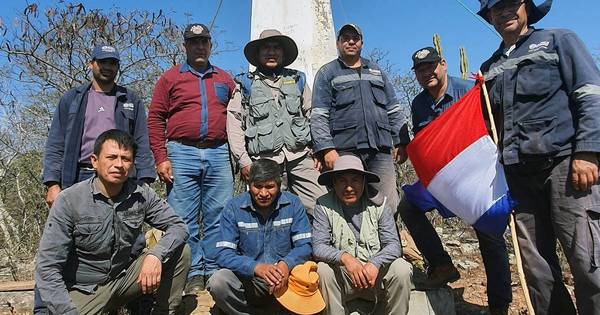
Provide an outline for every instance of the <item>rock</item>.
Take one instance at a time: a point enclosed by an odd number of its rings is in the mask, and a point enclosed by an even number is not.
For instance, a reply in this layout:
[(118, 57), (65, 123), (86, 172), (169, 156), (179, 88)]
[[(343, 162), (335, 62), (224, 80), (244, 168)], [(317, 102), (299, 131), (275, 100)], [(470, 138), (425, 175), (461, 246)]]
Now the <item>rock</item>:
[(449, 240), (448, 242), (447, 240), (445, 244), (450, 247), (458, 247), (462, 244), (457, 240)]
[(457, 264), (458, 267), (464, 270), (468, 271), (475, 268), (479, 267), (479, 264), (475, 262), (469, 260), (465, 260), (463, 261), (459, 261)]
[(460, 245), (460, 249), (462, 254), (471, 254), (476, 252), (479, 250), (479, 246), (478, 244), (468, 243), (469, 244), (464, 244)]
[(408, 315), (436, 314), (445, 315), (455, 315), (455, 305), (453, 292), (450, 288), (446, 287), (433, 290), (422, 291), (412, 290), (409, 303), (409, 310)]

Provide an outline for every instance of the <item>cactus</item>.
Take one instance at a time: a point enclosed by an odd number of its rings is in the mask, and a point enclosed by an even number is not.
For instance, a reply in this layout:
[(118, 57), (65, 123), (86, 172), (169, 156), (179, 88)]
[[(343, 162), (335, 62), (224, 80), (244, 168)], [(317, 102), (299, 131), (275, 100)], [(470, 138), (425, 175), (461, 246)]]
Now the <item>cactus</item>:
[(433, 36), (433, 43), (435, 48), (440, 56), (440, 57), (444, 58), (443, 55), (441, 44), (440, 37), (436, 32)]
[(468, 59), (466, 53), (466, 51), (464, 47), (460, 47), (460, 70), (462, 79), (466, 80), (467, 79), (468, 71)]

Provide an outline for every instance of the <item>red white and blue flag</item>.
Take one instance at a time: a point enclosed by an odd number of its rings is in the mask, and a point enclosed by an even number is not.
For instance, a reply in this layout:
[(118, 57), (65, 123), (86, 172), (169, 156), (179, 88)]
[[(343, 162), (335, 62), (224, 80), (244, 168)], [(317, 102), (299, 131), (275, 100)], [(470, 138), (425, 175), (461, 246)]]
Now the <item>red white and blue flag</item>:
[(402, 186), (408, 200), (424, 211), (436, 209), (445, 217), (456, 215), (480, 231), (492, 235), (501, 236), (506, 229), (510, 212), (516, 203), (511, 199), (502, 166), (499, 162), (497, 147), (489, 135), (483, 119), (481, 100), (482, 81), (478, 80), (477, 84), (470, 91), (417, 134), (407, 147), (409, 157), (420, 180), (415, 184)]

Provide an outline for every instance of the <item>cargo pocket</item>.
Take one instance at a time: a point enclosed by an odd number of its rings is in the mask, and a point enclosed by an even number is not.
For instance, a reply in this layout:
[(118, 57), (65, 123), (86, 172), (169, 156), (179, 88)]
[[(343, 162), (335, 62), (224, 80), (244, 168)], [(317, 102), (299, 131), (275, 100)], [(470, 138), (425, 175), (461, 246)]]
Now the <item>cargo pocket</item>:
[(245, 131), (245, 135), (247, 139), (247, 149), (249, 154), (253, 155), (257, 155), (264, 152), (271, 152), (282, 146), (282, 143), (276, 143), (273, 133), (274, 124), (269, 123), (264, 125), (254, 126), (249, 128)]
[(74, 236), (75, 244), (76, 248), (84, 252), (93, 252), (99, 249), (102, 245), (103, 236), (101, 232), (103, 225), (101, 218), (97, 217), (82, 217), (75, 225), (74, 232)]
[(295, 147), (291, 149), (299, 149), (305, 146), (311, 142), (310, 127), (309, 123), (307, 118), (303, 117), (292, 117), (291, 130), (293, 135), (295, 139)]
[(336, 108), (342, 108), (347, 106), (350, 104), (354, 103), (355, 99), (355, 88), (357, 85), (357, 81), (352, 81), (350, 82), (346, 82), (342, 83), (334, 84), (335, 96), (334, 94), (335, 99), (334, 103)]
[(556, 128), (556, 117), (525, 121), (517, 123), (519, 132), (519, 152), (524, 155), (550, 155), (556, 153), (558, 150), (558, 146), (554, 144), (554, 137), (551, 136)]
[(351, 148), (355, 149), (356, 145), (356, 132), (355, 132), (357, 124), (356, 121), (333, 121), (332, 126), (332, 134), (334, 142), (335, 147), (340, 149)]
[(600, 204), (587, 209), (589, 232), (590, 230), (590, 237), (588, 247), (590, 252), (591, 266), (592, 268), (596, 268), (600, 267)]
[(378, 105), (385, 108), (388, 102), (387, 95), (385, 94), (384, 83), (381, 81), (370, 81), (371, 85), (371, 88), (375, 102)]
[(392, 146), (392, 140), (391, 127), (390, 125), (383, 122), (377, 121), (379, 145), (380, 147), (384, 147), (391, 148)]
[(260, 120), (268, 117), (270, 108), (269, 103), (270, 99), (266, 97), (257, 97), (255, 98), (251, 98), (248, 108), (248, 114), (256, 120)]
[(525, 101), (537, 101), (544, 98), (550, 93), (552, 86), (552, 80), (551, 76), (552, 72), (547, 64), (536, 64), (529, 60), (523, 60), (518, 66), (519, 68), (516, 83), (516, 94), (525, 97)]
[(222, 83), (215, 83), (214, 85), (215, 93), (221, 104), (226, 105), (228, 102), (229, 88), (226, 84)]

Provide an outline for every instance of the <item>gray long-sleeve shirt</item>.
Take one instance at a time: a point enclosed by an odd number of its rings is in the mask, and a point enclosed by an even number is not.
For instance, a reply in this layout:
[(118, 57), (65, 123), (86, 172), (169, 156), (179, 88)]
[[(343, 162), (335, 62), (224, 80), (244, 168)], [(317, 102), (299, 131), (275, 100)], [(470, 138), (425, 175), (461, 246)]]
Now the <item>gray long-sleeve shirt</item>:
[(52, 314), (77, 314), (77, 310), (72, 303), (68, 291), (74, 289), (90, 292), (94, 292), (98, 286), (114, 279), (133, 262), (132, 249), (134, 242), (142, 232), (142, 223), (146, 222), (153, 227), (165, 231), (165, 235), (149, 253), (166, 262), (174, 250), (186, 242), (188, 235), (187, 227), (180, 217), (147, 185), (140, 185), (131, 179), (126, 182), (121, 192), (116, 198), (110, 199), (104, 196), (93, 182), (98, 179), (94, 177), (71, 186), (59, 194), (49, 214), (36, 258), (35, 281), (41, 297)]
[[(317, 204), (314, 211), (313, 230), (313, 255), (317, 260), (332, 264), (341, 264), (341, 257), (344, 252), (336, 248), (332, 245), (331, 232), (331, 225), (321, 205)], [(379, 268), (392, 262), (401, 256), (401, 247), (393, 216), (389, 207), (385, 207), (383, 212), (378, 222), (378, 231), (381, 247), (380, 251), (371, 257), (369, 261)], [(360, 229), (362, 222), (363, 210), (357, 207), (343, 207), (344, 216), (356, 238), (359, 239)]]

